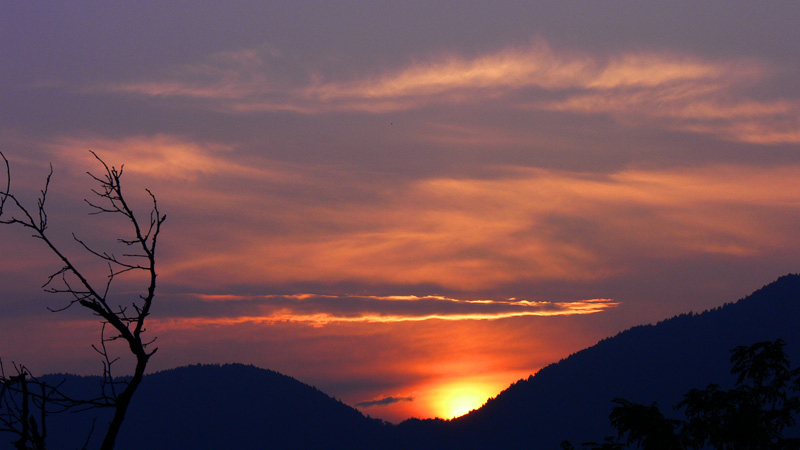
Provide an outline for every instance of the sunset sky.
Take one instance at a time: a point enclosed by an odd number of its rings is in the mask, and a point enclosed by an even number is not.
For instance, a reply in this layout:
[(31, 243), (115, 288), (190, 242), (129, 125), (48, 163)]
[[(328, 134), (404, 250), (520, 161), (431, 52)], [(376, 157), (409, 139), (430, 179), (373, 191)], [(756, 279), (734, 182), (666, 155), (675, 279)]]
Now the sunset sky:
[[(151, 372), (192, 363), (242, 362), (280, 371), (385, 420), (456, 415), (474, 408), (515, 381), (625, 328), (736, 300), (785, 273), (800, 272), (800, 2), (690, 1), (311, 1), (296, 2), (134, 1), (3, 2), (0, 8), (0, 149), (11, 161), (12, 191), (33, 205), (52, 162), (54, 170), (48, 207), (52, 236), (90, 268), (70, 233), (112, 246), (119, 224), (93, 215), (83, 201), (95, 186), (85, 172), (101, 168), (88, 150), (125, 171), (123, 181), (138, 211), (148, 214), (148, 187), (167, 216), (158, 251), (159, 286), (147, 332), (159, 338)], [(21, 228), (2, 227), (0, 241), (0, 358), (25, 363), (33, 372), (101, 373), (100, 361), (89, 345), (99, 337), (99, 327), (85, 311), (47, 312), (66, 302), (39, 289), (59, 263)], [(137, 280), (119, 280), (121, 299), (135, 290)]]

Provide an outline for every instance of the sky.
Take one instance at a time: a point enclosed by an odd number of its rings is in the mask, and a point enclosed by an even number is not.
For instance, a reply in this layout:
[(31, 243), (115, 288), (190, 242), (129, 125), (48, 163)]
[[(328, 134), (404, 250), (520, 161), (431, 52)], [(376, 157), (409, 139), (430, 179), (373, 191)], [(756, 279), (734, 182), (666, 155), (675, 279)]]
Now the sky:
[[(196, 363), (242, 362), (276, 370), (310, 384), (374, 417), (396, 422), (409, 417), (451, 417), (475, 408), (516, 380), (629, 327), (732, 302), (784, 274), (798, 272), (800, 244), (800, 2), (689, 1), (447, 1), (145, 2), (4, 2), (0, 7), (0, 149), (11, 162), (11, 191), (33, 206), (51, 165), (54, 169), (47, 203), (51, 235), (100, 284), (105, 274), (72, 239), (71, 233), (112, 250), (125, 225), (87, 214), (93, 181), (85, 172), (102, 169), (89, 150), (124, 171), (123, 184), (138, 213), (148, 217), (150, 188), (166, 218), (157, 253), (158, 288), (148, 329), (160, 346), (149, 371)], [(40, 372), (100, 373), (102, 365), (90, 346), (99, 339), (99, 324), (85, 311), (48, 312), (66, 301), (40, 290), (59, 262), (23, 230), (4, 226), (0, 240), (0, 357)], [(123, 304), (142, 287), (138, 279), (119, 279), (112, 291)]]

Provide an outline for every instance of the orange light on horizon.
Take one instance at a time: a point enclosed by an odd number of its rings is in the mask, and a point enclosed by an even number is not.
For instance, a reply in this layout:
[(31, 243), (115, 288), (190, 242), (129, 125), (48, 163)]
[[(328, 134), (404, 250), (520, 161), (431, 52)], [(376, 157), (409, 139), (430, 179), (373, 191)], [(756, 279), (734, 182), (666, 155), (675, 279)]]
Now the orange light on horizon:
[(492, 383), (488, 381), (479, 379), (463, 379), (444, 384), (433, 388), (430, 394), (430, 410), (434, 416), (446, 419), (450, 419), (462, 416), (480, 407), (491, 397), (498, 394), (502, 387), (498, 388), (497, 383)]

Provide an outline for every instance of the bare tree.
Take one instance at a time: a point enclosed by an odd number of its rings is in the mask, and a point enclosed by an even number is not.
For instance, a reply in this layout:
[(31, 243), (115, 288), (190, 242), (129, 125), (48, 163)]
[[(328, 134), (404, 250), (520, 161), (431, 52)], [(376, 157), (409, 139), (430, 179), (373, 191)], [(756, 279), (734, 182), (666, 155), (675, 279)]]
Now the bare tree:
[[(70, 401), (64, 403), (65, 397), (59, 394), (58, 385), (50, 385), (33, 377), (25, 366), (14, 364), (14, 375), (6, 375), (5, 368), (0, 360), (0, 430), (10, 432), (18, 437), (13, 443), (17, 450), (24, 450), (28, 449), (45, 450), (45, 439), (47, 435), (46, 416), (57, 409), (63, 411), (74, 404)], [(32, 393), (31, 386), (35, 389)]]
[[(120, 254), (96, 249), (73, 233), (72, 237), (89, 255), (107, 267), (107, 273), (102, 283), (91, 282), (88, 274), (74, 264), (75, 259), (68, 256), (50, 237), (46, 203), (53, 170), (51, 166), (35, 208), (26, 207), (11, 191), (11, 170), (6, 156), (0, 153), (6, 168), (7, 182), (4, 190), (0, 192), (0, 224), (19, 226), (31, 232), (34, 238), (40, 240), (59, 261), (62, 267), (50, 275), (42, 287), (46, 292), (66, 296), (67, 304), (50, 311), (62, 311), (75, 306), (88, 309), (101, 322), (100, 343), (92, 346), (101, 357), (103, 368), (103, 381), (101, 391), (96, 398), (88, 399), (72, 399), (62, 394), (56, 386), (48, 386), (37, 381), (24, 366), (14, 366), (15, 374), (7, 376), (0, 365), (0, 393), (3, 397), (0, 404), (0, 426), (20, 437), (16, 448), (43, 448), (46, 435), (45, 421), (47, 414), (73, 408), (105, 407), (114, 410), (100, 449), (112, 450), (130, 402), (142, 379), (148, 362), (157, 349), (152, 345), (156, 339), (145, 339), (145, 321), (149, 315), (155, 295), (156, 281), (155, 259), (159, 233), (166, 216), (160, 212), (155, 196), (145, 188), (152, 202), (148, 221), (142, 221), (134, 213), (124, 195), (121, 180), (124, 166), (116, 167), (107, 165), (96, 153), (90, 152), (102, 166), (101, 175), (86, 172), (100, 186), (92, 190), (93, 199), (85, 199), (92, 215), (110, 215), (120, 217), (128, 224), (128, 236), (116, 239), (126, 250)], [(133, 301), (114, 301), (111, 291), (112, 284), (119, 276), (128, 273), (145, 274), (146, 290)], [(132, 375), (121, 381), (113, 375), (113, 366), (120, 359), (111, 354), (107, 344), (121, 339), (128, 347), (135, 364)]]

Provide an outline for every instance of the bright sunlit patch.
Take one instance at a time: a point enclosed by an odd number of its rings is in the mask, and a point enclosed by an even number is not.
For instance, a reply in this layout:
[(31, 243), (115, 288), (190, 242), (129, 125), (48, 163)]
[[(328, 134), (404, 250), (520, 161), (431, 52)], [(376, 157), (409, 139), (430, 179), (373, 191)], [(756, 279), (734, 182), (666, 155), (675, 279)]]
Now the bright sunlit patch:
[(432, 401), (433, 411), (437, 417), (449, 419), (464, 415), (475, 409), (479, 408), (485, 403), (487, 399), (496, 394), (496, 387), (490, 385), (482, 382), (466, 381), (461, 381), (441, 386), (434, 393)]

